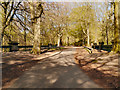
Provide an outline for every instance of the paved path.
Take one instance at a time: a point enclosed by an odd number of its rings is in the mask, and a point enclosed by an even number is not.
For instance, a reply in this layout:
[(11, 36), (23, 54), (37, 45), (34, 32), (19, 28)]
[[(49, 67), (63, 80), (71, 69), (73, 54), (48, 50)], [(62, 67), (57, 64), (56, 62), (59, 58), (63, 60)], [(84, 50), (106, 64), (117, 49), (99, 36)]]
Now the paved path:
[(11, 86), (9, 87), (12, 88), (101, 88), (96, 84), (84, 73), (80, 70), (79, 66), (77, 66), (74, 62), (74, 54), (76, 50), (75, 48), (70, 48), (65, 50), (60, 53), (57, 54), (44, 59), (45, 60), (40, 61), (39, 64), (38, 64), (34, 66), (28, 71), (27, 71)]

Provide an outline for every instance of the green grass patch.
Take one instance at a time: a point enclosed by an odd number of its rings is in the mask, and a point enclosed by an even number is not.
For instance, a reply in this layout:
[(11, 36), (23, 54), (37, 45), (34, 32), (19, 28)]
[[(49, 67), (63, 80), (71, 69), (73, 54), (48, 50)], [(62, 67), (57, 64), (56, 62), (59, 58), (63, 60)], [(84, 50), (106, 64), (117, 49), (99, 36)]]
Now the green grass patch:
[(61, 47), (59, 48), (60, 50), (65, 49), (64, 47)]
[(57, 46), (56, 48), (52, 48), (47, 51), (51, 51), (60, 50), (66, 49), (64, 47), (60, 47), (58, 48)]
[(98, 58), (100, 59), (96, 59), (101, 61), (105, 59)]
[(83, 48), (88, 51), (89, 55), (91, 52), (92, 51), (86, 48)]
[(92, 63), (97, 63), (97, 60), (92, 60)]

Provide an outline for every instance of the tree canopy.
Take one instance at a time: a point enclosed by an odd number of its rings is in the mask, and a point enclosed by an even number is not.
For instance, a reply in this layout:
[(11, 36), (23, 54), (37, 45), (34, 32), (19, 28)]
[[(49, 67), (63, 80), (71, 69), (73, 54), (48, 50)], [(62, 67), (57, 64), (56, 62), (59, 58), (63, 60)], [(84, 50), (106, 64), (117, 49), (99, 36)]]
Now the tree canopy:
[(82, 41), (82, 45), (92, 46), (92, 43), (98, 43), (104, 41), (105, 45), (109, 45), (113, 44), (110, 42), (114, 41), (115, 45), (113, 51), (119, 52), (118, 51), (118, 44), (119, 40), (118, 38), (119, 34), (118, 19), (118, 2), (101, 2), (97, 3), (93, 2), (81, 2), (77, 3), (59, 2), (15, 2), (12, 0), (7, 1), (9, 2), (0, 2), (0, 16), (1, 24), (0, 28), (1, 34), (1, 44), (3, 45), (7, 45), (9, 41), (10, 42), (12, 41), (16, 41), (20, 43), (20, 45), (33, 45), (33, 52), (38, 53), (40, 53), (40, 46), (43, 45), (51, 44), (60, 46), (63, 45), (63, 46), (70, 45), (74, 45), (74, 43)]

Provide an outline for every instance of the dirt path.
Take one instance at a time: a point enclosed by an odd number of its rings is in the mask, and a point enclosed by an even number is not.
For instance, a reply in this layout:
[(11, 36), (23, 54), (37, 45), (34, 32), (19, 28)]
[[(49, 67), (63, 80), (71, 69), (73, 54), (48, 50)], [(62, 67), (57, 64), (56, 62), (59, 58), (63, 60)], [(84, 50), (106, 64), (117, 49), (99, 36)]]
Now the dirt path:
[(77, 48), (77, 52), (75, 58), (76, 58), (76, 62), (85, 73), (89, 75), (89, 77), (90, 77), (97, 83), (105, 88), (118, 88), (119, 86), (119, 82), (120, 76), (118, 75), (119, 73), (118, 68), (119, 70), (118, 58), (118, 54), (109, 54), (109, 53), (105, 51), (99, 52), (98, 51), (94, 49), (92, 54), (89, 54), (86, 50), (81, 48)]
[(19, 78), (24, 72), (28, 70), (33, 66), (37, 64), (37, 63), (45, 58), (50, 57), (48, 56), (52, 56), (56, 54), (61, 52), (61, 50), (56, 50), (58, 51), (52, 51), (48, 52), (38, 55), (30, 54), (29, 51), (24, 51), (10, 52), (6, 52), (2, 54), (2, 60), (0, 64), (0, 66), (2, 70), (1, 74), (2, 76), (2, 86), (3, 88), (7, 88)]
[(24, 73), (18, 80), (14, 82), (15, 83), (8, 88), (100, 88), (100, 86), (99, 86), (92, 81), (79, 67), (79, 66), (74, 63), (74, 54), (76, 53), (76, 49), (74, 48), (68, 48), (70, 49), (66, 49), (60, 53), (56, 55), (49, 57), (46, 58), (39, 62), (38, 63), (38, 64), (34, 66), (29, 70)]

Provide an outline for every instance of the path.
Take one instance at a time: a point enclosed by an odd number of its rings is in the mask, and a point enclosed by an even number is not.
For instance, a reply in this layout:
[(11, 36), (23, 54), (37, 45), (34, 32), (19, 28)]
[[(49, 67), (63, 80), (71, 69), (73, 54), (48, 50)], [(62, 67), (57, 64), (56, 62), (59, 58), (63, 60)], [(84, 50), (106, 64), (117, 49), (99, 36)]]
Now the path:
[(25, 72), (12, 86), (9, 87), (12, 88), (101, 88), (96, 84), (84, 73), (80, 70), (79, 66), (77, 66), (74, 62), (74, 54), (76, 51), (76, 49), (74, 48), (69, 48), (56, 55), (43, 59), (45, 60), (40, 61), (38, 65), (33, 66), (30, 70)]

